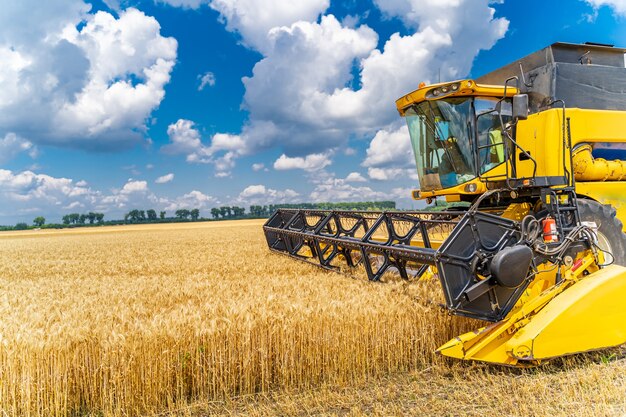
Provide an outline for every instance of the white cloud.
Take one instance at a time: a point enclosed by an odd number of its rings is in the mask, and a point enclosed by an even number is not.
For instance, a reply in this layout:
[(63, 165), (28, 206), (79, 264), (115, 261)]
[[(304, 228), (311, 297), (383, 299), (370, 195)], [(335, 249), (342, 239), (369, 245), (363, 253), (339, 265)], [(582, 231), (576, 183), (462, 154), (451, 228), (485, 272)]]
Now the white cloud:
[(383, 168), (370, 167), (368, 170), (368, 176), (372, 179), (382, 181), (396, 180), (401, 179), (405, 179), (418, 180), (417, 172), (416, 169), (406, 168), (407, 169), (397, 168)]
[(265, 186), (263, 185), (251, 185), (247, 187), (238, 195), (242, 198), (249, 198), (254, 196), (265, 195), (267, 191)]
[(584, 0), (589, 4), (596, 9), (598, 9), (603, 6), (607, 6), (613, 9), (615, 13), (626, 17), (626, 0)]
[(191, 209), (196, 208), (201, 209), (205, 209), (218, 202), (214, 197), (205, 194), (197, 190), (194, 190), (189, 193), (183, 195), (172, 200), (165, 199), (161, 199), (161, 203), (166, 203), (165, 210), (170, 211), (174, 211), (180, 209)]
[(390, 191), (378, 191), (366, 186), (355, 186), (348, 183), (347, 179), (334, 178), (333, 176), (328, 176), (317, 183), (314, 189), (310, 194), (310, 200), (314, 202), (354, 201), (388, 200), (407, 199), (410, 195), (410, 190), (401, 188), (395, 188)]
[(177, 197), (158, 196), (151, 192), (146, 181), (129, 179), (120, 188), (105, 192), (88, 187), (85, 181), (76, 181), (69, 178), (59, 178), (44, 174), (37, 174), (31, 171), (14, 172), (10, 170), (0, 169), (0, 199), (3, 203), (0, 209), (0, 221), (4, 223), (17, 221), (32, 221), (32, 213), (42, 214), (50, 221), (60, 221), (62, 216), (70, 211), (96, 211), (105, 213), (107, 219), (119, 219), (131, 209), (175, 210), (181, 208), (194, 208), (205, 209), (220, 203), (216, 198), (195, 190)]
[(210, 145), (203, 145), (200, 132), (195, 127), (194, 122), (184, 119), (179, 119), (176, 123), (169, 125), (167, 132), (171, 142), (160, 149), (165, 153), (172, 155), (186, 155), (187, 162), (192, 163), (214, 164), (217, 173), (225, 173), (228, 175), (230, 170), (234, 167), (236, 158), (246, 154), (248, 149), (246, 142), (242, 136), (222, 133), (217, 133), (212, 136)]
[(160, 36), (160, 24), (153, 18), (133, 8), (120, 12), (118, 19), (106, 12), (88, 13), (90, 6), (80, 1), (60, 0), (44, 5), (33, 0), (24, 0), (12, 5), (3, 5), (3, 12), (0, 17), (0, 58), (3, 64), (0, 70), (0, 135), (11, 132), (38, 144), (55, 144), (86, 148), (119, 148), (137, 143), (144, 135), (146, 120), (164, 97), (164, 86), (169, 82), (170, 74), (176, 60), (177, 43), (175, 39)]
[(243, 105), (250, 111), (250, 130), (256, 130), (257, 126), (273, 125), (275, 129), (268, 132), (260, 132), (249, 144), (255, 147), (280, 144), (290, 154), (316, 153), (334, 146), (346, 140), (346, 131), (358, 130), (365, 115), (355, 115), (354, 106), (358, 103), (336, 100), (331, 103), (326, 98), (335, 94), (352, 81), (354, 66), (369, 55), (376, 46), (378, 39), (376, 32), (365, 26), (355, 29), (342, 27), (333, 15), (322, 17), (320, 23), (298, 22), (289, 27), (278, 27), (273, 29), (268, 36), (269, 45), (264, 58), (254, 66), (252, 76), (243, 79), (246, 89)]
[(311, 154), (304, 157), (289, 157), (283, 154), (274, 162), (273, 167), (277, 170), (284, 170), (301, 169), (310, 172), (319, 171), (332, 163), (329, 153), (321, 154)]
[(124, 194), (139, 193), (148, 191), (148, 187), (146, 181), (135, 180), (129, 179), (127, 183), (124, 185), (120, 191), (120, 194)]
[(85, 206), (84, 204), (77, 201), (72, 202), (63, 208), (69, 210), (73, 210), (79, 208), (84, 208)]
[(356, 172), (352, 172), (348, 174), (348, 175), (345, 179), (346, 182), (367, 182), (367, 179), (363, 177), (360, 173)]
[[(398, 119), (394, 100), (416, 88), (420, 82), (436, 80), (439, 75), (444, 79), (454, 79), (466, 76), (478, 51), (490, 48), (507, 30), (508, 20), (494, 17), (494, 9), (489, 6), (489, 0), (428, 1), (428, 8), (420, 0), (398, 1), (379, 1), (375, 3), (387, 15), (401, 18), (413, 33), (405, 36), (396, 33), (386, 40), (382, 49), (378, 50), (378, 34), (365, 25), (355, 28), (344, 26), (332, 15), (323, 16), (320, 21), (299, 21), (287, 26), (279, 26), (269, 29), (265, 44), (258, 48), (264, 57), (254, 66), (252, 76), (243, 79), (246, 88), (244, 106), (250, 114), (247, 126), (250, 147), (254, 150), (280, 145), (288, 155), (297, 156), (322, 152), (344, 146), (349, 137), (372, 136), (378, 129), (392, 125)], [(241, 31), (256, 28), (255, 24), (241, 20), (235, 21), (231, 14), (222, 12), (229, 28)], [(261, 127), (273, 126), (271, 130), (255, 131)]]
[(242, 190), (238, 197), (235, 201), (239, 204), (249, 205), (250, 204), (270, 204), (294, 202), (301, 195), (292, 189), (279, 190), (273, 189), (260, 184), (255, 185), (251, 185)]
[(259, 171), (264, 169), (265, 167), (266, 166), (262, 163), (253, 163), (252, 168), (254, 172)]
[(366, 157), (362, 165), (366, 167), (406, 167), (415, 163), (413, 156), (408, 129), (406, 125), (402, 125), (398, 128), (389, 130), (383, 129), (378, 131), (372, 140), (366, 152)]
[(207, 73), (198, 76), (200, 83), (198, 87), (198, 91), (202, 91), (207, 86), (211, 87), (215, 85), (216, 81), (214, 73), (210, 72), (205, 72)]
[(319, 15), (330, 6), (330, 0), (211, 0), (210, 7), (220, 13), (221, 17), (225, 20), (227, 29), (239, 33), (242, 37), (243, 43), (259, 51), (265, 51), (268, 47), (267, 34), (271, 29), (282, 26), (287, 26), (299, 21), (315, 21)]
[(160, 184), (164, 184), (170, 182), (174, 179), (174, 174), (172, 173), (171, 173), (158, 177), (155, 181), (155, 183)]
[(5, 163), (11, 160), (21, 153), (27, 152), (30, 157), (33, 158), (37, 157), (38, 149), (29, 141), (18, 136), (12, 132), (6, 134), (4, 138), (0, 138), (0, 164)]
[(368, 167), (368, 175), (372, 180), (385, 181), (405, 179), (418, 180), (413, 151), (411, 145), (407, 126), (402, 124), (399, 128), (391, 126), (387, 129), (382, 129), (377, 132), (366, 151), (366, 157), (361, 166)]
[[(18, 205), (22, 204), (21, 211), (37, 203), (44, 203), (48, 205), (55, 206), (61, 205), (73, 198), (88, 199), (96, 195), (89, 188), (76, 184), (72, 179), (66, 178), (58, 178), (43, 174), (36, 174), (31, 171), (24, 171), (19, 173), (15, 173), (9, 170), (0, 169), (0, 198), (4, 203), (3, 210), (16, 204)], [(20, 210), (11, 210), (18, 213)]]
[[(194, 154), (205, 153), (206, 147), (202, 144), (199, 131), (194, 128), (194, 122), (180, 118), (177, 122), (168, 126), (167, 133), (170, 139), (171, 143), (162, 147), (162, 151), (169, 154)], [(195, 156), (192, 158), (196, 159), (199, 157)]]

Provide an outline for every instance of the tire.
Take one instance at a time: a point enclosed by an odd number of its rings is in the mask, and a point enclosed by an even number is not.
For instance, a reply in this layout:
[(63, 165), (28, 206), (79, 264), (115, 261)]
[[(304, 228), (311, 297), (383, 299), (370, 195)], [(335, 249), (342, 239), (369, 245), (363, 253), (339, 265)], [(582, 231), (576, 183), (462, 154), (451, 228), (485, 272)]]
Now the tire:
[[(613, 254), (615, 264), (626, 266), (626, 234), (624, 234), (622, 222), (616, 216), (616, 209), (610, 205), (604, 205), (592, 200), (582, 199), (578, 198), (578, 205), (581, 221), (595, 222), (598, 227), (598, 240), (599, 246), (603, 249), (607, 249)], [(611, 262), (610, 256), (606, 255), (605, 262)], [(608, 243), (610, 248), (603, 247)], [(603, 244), (603, 238), (605, 243)]]

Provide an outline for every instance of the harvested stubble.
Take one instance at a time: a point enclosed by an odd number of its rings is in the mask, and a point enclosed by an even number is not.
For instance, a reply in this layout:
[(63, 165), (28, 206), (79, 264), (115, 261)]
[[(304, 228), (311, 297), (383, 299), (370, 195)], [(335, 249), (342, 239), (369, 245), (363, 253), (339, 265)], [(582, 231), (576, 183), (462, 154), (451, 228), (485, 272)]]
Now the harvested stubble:
[(33, 232), (0, 235), (0, 416), (29, 416), (105, 415), (112, 416), (150, 414), (178, 408), (194, 401), (209, 401), (277, 389), (306, 389), (325, 384), (359, 384), (369, 378), (444, 363), (432, 353), (438, 344), (471, 327), (467, 321), (447, 316), (425, 301), (440, 298), (437, 283), (408, 286), (402, 283), (374, 284), (323, 271), (278, 255), (268, 253), (258, 221), (229, 222), (103, 228), (56, 232)]

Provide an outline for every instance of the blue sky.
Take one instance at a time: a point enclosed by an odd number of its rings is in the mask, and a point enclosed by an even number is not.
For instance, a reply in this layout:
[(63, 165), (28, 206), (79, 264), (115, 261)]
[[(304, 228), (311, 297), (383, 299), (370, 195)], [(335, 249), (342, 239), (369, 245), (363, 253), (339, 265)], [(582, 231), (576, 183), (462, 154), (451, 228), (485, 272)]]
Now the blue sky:
[(0, 224), (11, 224), (43, 215), (55, 222), (68, 212), (102, 211), (111, 220), (134, 208), (174, 211), (179, 208), (199, 208), (206, 217), (211, 207), (282, 202), (396, 200), (401, 207), (419, 207), (409, 198), (411, 189), (417, 185), (406, 129), (394, 109), (394, 99), (416, 88), (420, 81), (432, 82), (480, 75), (552, 43), (591, 41), (626, 46), (626, 0), (516, 1), (491, 2), (484, 0), (139, 0), (58, 0), (47, 2), (0, 0), (0, 213)]

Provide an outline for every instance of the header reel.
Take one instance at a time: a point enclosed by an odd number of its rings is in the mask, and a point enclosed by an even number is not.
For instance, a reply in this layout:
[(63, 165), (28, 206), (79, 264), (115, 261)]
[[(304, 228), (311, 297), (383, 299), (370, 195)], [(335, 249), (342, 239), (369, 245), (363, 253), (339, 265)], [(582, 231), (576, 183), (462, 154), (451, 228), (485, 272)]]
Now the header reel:
[(270, 249), (300, 259), (308, 261), (328, 269), (336, 269), (343, 263), (352, 268), (362, 263), (370, 280), (379, 281), (385, 273), (395, 272), (405, 279), (421, 277), (430, 265), (436, 266), (446, 299), (447, 307), (455, 314), (490, 321), (499, 321), (509, 312), (530, 281), (533, 252), (527, 245), (519, 244), (521, 232), (519, 223), (495, 215), (474, 211), (464, 212), (385, 212), (381, 213), (336, 211), (280, 210), (276, 212), (263, 227)]

